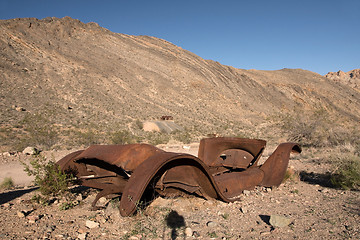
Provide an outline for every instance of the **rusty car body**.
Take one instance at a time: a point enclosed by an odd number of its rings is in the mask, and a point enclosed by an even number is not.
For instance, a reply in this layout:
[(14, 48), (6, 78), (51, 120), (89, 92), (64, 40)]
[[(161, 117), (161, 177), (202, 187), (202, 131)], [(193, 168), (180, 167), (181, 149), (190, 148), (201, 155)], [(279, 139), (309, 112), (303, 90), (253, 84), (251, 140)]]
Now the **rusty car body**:
[(100, 197), (112, 194), (121, 194), (120, 207), (121, 216), (129, 216), (135, 212), (138, 204), (147, 193), (156, 194), (163, 196), (177, 196), (185, 194), (191, 194), (210, 199), (210, 198), (219, 199), (226, 202), (232, 202), (238, 200), (244, 190), (250, 190), (257, 186), (271, 187), (280, 185), (287, 169), (291, 152), (300, 153), (301, 149), (297, 143), (281, 143), (263, 164), (258, 164), (267, 142), (263, 140), (228, 137), (203, 138), (200, 143), (197, 157), (192, 154), (168, 152), (148, 144), (106, 145), (93, 145), (84, 150), (74, 152), (57, 161), (63, 171), (71, 170), (84, 186), (101, 189), (91, 206), (96, 209), (96, 204)]

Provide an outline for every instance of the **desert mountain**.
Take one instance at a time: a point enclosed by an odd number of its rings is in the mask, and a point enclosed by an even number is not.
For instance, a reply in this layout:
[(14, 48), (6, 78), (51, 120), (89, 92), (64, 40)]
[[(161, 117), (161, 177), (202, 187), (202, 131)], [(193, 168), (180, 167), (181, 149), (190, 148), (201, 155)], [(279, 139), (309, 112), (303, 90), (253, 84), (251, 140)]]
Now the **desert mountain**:
[(69, 17), (60, 19), (50, 17), (40, 20), (33, 18), (0, 20), (0, 78), (1, 116), (0, 120), (2, 128), (17, 125), (28, 114), (39, 114), (57, 126), (64, 128), (71, 128), (86, 124), (92, 124), (97, 128), (115, 127), (127, 129), (133, 122), (155, 119), (164, 116), (172, 116), (175, 122), (188, 129), (196, 129), (205, 134), (216, 131), (220, 128), (245, 127), (251, 128), (267, 121), (268, 117), (281, 112), (316, 110), (320, 108), (351, 121), (360, 121), (360, 92), (354, 88), (309, 71), (298, 69), (284, 69), (275, 71), (245, 70), (223, 65), (211, 60), (206, 60), (165, 40), (147, 36), (134, 36), (112, 32), (94, 23), (83, 23)]

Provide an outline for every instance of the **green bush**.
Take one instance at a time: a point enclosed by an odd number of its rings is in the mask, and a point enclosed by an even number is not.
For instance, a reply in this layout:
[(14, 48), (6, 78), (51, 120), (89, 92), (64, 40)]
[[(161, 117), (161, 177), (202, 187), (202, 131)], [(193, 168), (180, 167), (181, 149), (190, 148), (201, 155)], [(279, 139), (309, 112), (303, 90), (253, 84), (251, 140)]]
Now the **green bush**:
[(169, 142), (170, 138), (170, 134), (158, 132), (147, 132), (145, 136), (145, 138), (148, 142), (150, 144), (155, 146), (161, 144), (165, 144)]
[(335, 164), (334, 165), (336, 166), (334, 171), (331, 177), (331, 182), (335, 187), (345, 189), (349, 189), (360, 190), (360, 157), (358, 156), (348, 154), (343, 157), (341, 157), (337, 159)]
[(117, 131), (111, 134), (111, 140), (113, 144), (129, 144), (138, 142), (138, 139), (133, 134), (126, 130), (121, 130), (123, 131)]
[(61, 171), (59, 165), (52, 161), (46, 161), (45, 157), (41, 155), (37, 155), (30, 161), (30, 165), (23, 163), (25, 170), (29, 176), (35, 176), (34, 182), (39, 188), (40, 192), (45, 196), (53, 196), (60, 195), (68, 191), (68, 187), (73, 177), (71, 174), (67, 174)]
[(0, 189), (4, 189), (6, 190), (10, 189), (14, 187), (14, 183), (11, 177), (8, 177), (4, 178), (4, 179), (0, 185)]
[(192, 139), (192, 138), (189, 132), (187, 131), (176, 131), (172, 133), (171, 132), (172, 137), (176, 140), (185, 144), (187, 144), (191, 143)]

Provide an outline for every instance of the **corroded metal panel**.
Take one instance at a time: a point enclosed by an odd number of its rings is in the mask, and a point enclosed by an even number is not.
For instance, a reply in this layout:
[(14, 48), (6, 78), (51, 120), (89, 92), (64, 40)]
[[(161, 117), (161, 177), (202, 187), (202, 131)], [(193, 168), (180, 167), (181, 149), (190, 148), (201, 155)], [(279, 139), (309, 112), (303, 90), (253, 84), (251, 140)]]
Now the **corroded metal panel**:
[(258, 185), (263, 186), (278, 186), (283, 179), (287, 168), (291, 152), (301, 153), (301, 148), (295, 143), (281, 143), (273, 154), (267, 159), (263, 165), (258, 166), (258, 161), (266, 145), (264, 140), (238, 138), (211, 138), (201, 139), (198, 157), (189, 154), (168, 152), (147, 144), (109, 145), (95, 145), (83, 150), (72, 153), (66, 156), (58, 162), (62, 170), (71, 170), (77, 177), (82, 185), (96, 188), (101, 190), (92, 204), (92, 208), (96, 208), (96, 203), (100, 197), (115, 193), (122, 194), (120, 205), (120, 212), (122, 216), (128, 216), (134, 213), (145, 192), (151, 192), (166, 196), (176, 196), (186, 194), (192, 194), (209, 199), (214, 198), (229, 202), (238, 200), (242, 191), (251, 189)]

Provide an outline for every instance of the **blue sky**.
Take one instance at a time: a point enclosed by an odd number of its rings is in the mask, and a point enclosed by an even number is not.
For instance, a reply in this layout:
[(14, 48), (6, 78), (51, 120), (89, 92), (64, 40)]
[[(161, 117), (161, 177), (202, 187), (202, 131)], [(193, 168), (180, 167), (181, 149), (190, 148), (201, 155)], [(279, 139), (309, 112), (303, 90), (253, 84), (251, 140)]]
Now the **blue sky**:
[(151, 0), (120, 0), (116, 1), (72, 0), (0, 0), (0, 19), (6, 19), (28, 17), (33, 17), (41, 19), (49, 16), (60, 17), (68, 16), (86, 22), (96, 22), (101, 26), (114, 32), (135, 35), (148, 35), (164, 39), (196, 54), (205, 59), (211, 59), (226, 65), (244, 69), (275, 70), (285, 68), (300, 68), (316, 72), (323, 75), (330, 71), (349, 71), (356, 68), (360, 68), (360, 0), (231, 0), (172, 0), (163, 1)]

